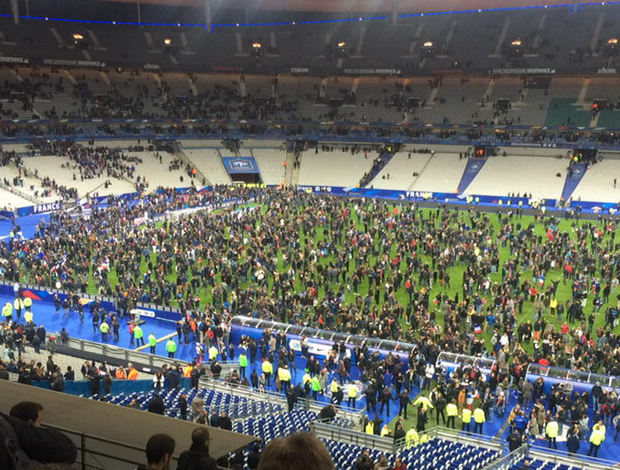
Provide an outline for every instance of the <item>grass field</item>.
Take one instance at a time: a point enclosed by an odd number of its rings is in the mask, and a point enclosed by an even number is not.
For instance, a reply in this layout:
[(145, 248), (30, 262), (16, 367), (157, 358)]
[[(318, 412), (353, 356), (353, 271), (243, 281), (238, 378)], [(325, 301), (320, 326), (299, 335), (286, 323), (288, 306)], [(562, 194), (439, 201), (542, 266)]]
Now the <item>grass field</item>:
[[(430, 293), (431, 300), (439, 293), (446, 294), (452, 298), (458, 293), (462, 295), (460, 282), (466, 267), (462, 262), (448, 270), (451, 278), (451, 286), (434, 285)], [(305, 233), (300, 227), (299, 240), (303, 247), (310, 239), (314, 243), (324, 240), (323, 227), (315, 226), (313, 233)], [(559, 283), (557, 294), (557, 299), (562, 303), (571, 297), (571, 283)], [(517, 317), (519, 323), (528, 320), (532, 320), (533, 312), (533, 303), (526, 301), (523, 308), (523, 314)], [(557, 226), (560, 231), (569, 232), (573, 238), (573, 225), (578, 222), (561, 219)], [(202, 288), (200, 292), (202, 306), (212, 303), (211, 288)], [(408, 296), (403, 286), (395, 292), (395, 297), (401, 305), (406, 306), (408, 301)], [(557, 279), (562, 280), (562, 272), (560, 268), (547, 273), (545, 285)], [(503, 247), (499, 243), (500, 265), (510, 258), (509, 246)], [(536, 222), (533, 216), (524, 216), (519, 219), (513, 219), (513, 224), (520, 223), (524, 227)], [(287, 271), (289, 267), (283, 261), (282, 252), (278, 251), (278, 269), (281, 273)], [(604, 324), (604, 304), (596, 318), (594, 329)], [(368, 293), (368, 279), (364, 278), (360, 284), (359, 293), (363, 296)], [(499, 230), (499, 222), (497, 216), (490, 214), (490, 222), (496, 234)], [(364, 226), (360, 224), (353, 204), (348, 204), (358, 228), (362, 230)], [(535, 234), (545, 236), (545, 226), (541, 223), (535, 223)], [(110, 282), (113, 287), (118, 283), (116, 271), (112, 268), (109, 275)], [(97, 293), (95, 284), (91, 275), (89, 279), (89, 293)], [(334, 256), (327, 256), (318, 261), (323, 265), (335, 260)], [(557, 327), (561, 326), (556, 318), (547, 315), (546, 320)], [(306, 287), (297, 278), (295, 286), (296, 291), (300, 292)], [(501, 281), (501, 273), (490, 273), (491, 281)], [(423, 216), (427, 218), (435, 211), (428, 209), (419, 209)], [(354, 292), (346, 292), (346, 303), (352, 302), (355, 296)], [(532, 277), (531, 271), (524, 271), (521, 277), (522, 281)], [(140, 274), (144, 274), (147, 270), (147, 264), (144, 259), (141, 265)], [(396, 248), (393, 244), (390, 253), (390, 259), (398, 254)], [(418, 255), (425, 262), (431, 262), (430, 257), (419, 253)], [(491, 332), (483, 335), (487, 342), (487, 346), (491, 346), (490, 342)], [(169, 281), (177, 281), (174, 272), (166, 277)], [(584, 310), (588, 315), (592, 306), (591, 298), (589, 298), (588, 307)], [(248, 287), (252, 281), (248, 281), (241, 284), (241, 288)], [(352, 259), (350, 267), (352, 271), (356, 265), (356, 260)], [(591, 224), (591, 221), (579, 221), (578, 225)], [(151, 253), (151, 258), (154, 263), (157, 259), (157, 254)], [(616, 303), (615, 293), (611, 294), (610, 301)], [(268, 274), (270, 287), (273, 282), (273, 276)], [(437, 315), (437, 321), (442, 324), (443, 320), (441, 315)], [(319, 300), (325, 293), (322, 288), (319, 292)], [(405, 330), (409, 327), (403, 319), (402, 325)], [(378, 306), (383, 305), (383, 293)], [(404, 271), (405, 265), (403, 260), (400, 268)], [(219, 274), (215, 274), (217, 281), (221, 280)], [(171, 305), (176, 306), (177, 302), (173, 300)], [(263, 206), (262, 210), (263, 214), (267, 209)], [(377, 236), (374, 243), (378, 243)], [(375, 261), (371, 256), (371, 263)], [(463, 215), (467, 221), (467, 216)]]
[[(461, 280), (466, 267), (462, 262), (449, 269), (449, 273), (452, 281), (450, 286), (435, 285), (430, 292), (430, 300), (440, 293), (444, 293), (453, 298), (458, 292), (461, 296)], [(311, 232), (305, 233), (300, 227), (299, 240), (303, 247), (308, 242), (315, 244), (324, 240), (324, 229), (317, 224)], [(535, 232), (544, 239), (545, 227), (543, 223), (537, 221), (531, 216), (524, 216), (518, 219), (514, 218), (511, 222), (526, 227), (531, 223), (535, 223)], [(577, 222), (570, 220), (560, 220), (557, 225), (560, 231), (569, 233), (571, 238), (575, 238), (574, 231), (575, 225), (594, 224), (590, 221)], [(571, 285), (560, 282), (558, 287), (557, 298), (561, 303), (571, 298)], [(533, 303), (526, 301), (521, 315), (517, 315), (518, 323), (533, 319)], [(212, 303), (211, 289), (202, 288), (200, 294), (202, 306)], [(400, 305), (406, 306), (409, 297), (402, 287), (394, 293)], [(557, 279), (562, 280), (562, 271), (557, 269), (547, 273), (546, 284)], [(501, 264), (509, 259), (511, 250), (498, 244)], [(348, 206), (358, 229), (363, 230), (353, 202), (349, 202)], [(494, 233), (499, 233), (499, 221), (498, 216), (490, 213), (489, 218)], [(288, 271), (289, 266), (283, 262), (282, 252), (279, 251), (277, 269), (282, 272)], [(596, 319), (594, 329), (604, 324), (604, 305)], [(407, 428), (415, 422), (415, 411), (412, 406), (409, 411), (409, 418), (405, 423)], [(360, 283), (359, 292), (363, 297), (368, 291), (368, 278)], [(108, 276), (113, 288), (118, 281), (116, 271), (113, 268)], [(427, 219), (434, 216), (435, 210), (419, 209), (422, 216)], [(89, 293), (96, 293), (96, 288), (91, 274), (89, 281)], [(326, 264), (335, 260), (334, 256), (328, 256), (320, 259), (319, 263)], [(431, 411), (427, 428), (435, 426), (435, 415)], [(482, 335), (486, 342), (487, 347), (491, 347), (491, 332)], [(531, 271), (523, 271), (520, 280), (531, 279), (532, 275)], [(547, 315), (547, 321), (559, 328), (559, 323), (556, 318)], [(353, 302), (355, 293), (351, 292), (346, 292), (346, 303)], [(501, 273), (491, 273), (491, 281), (501, 281)], [(289, 222), (294, 223), (295, 216), (305, 209), (301, 206), (291, 216)], [(296, 291), (302, 291), (305, 287), (298, 278), (295, 285)], [(390, 259), (397, 255), (396, 247), (393, 243), (389, 253)], [(140, 269), (140, 275), (148, 269), (144, 259)], [(431, 262), (430, 257), (418, 253), (424, 262)], [(464, 222), (469, 221), (469, 216), (463, 212), (460, 216)], [(591, 297), (585, 311), (589, 315), (592, 305)], [(356, 268), (356, 260), (352, 259), (349, 272)], [(167, 276), (168, 281), (177, 281), (174, 273)], [(267, 210), (267, 206), (260, 206), (261, 218)], [(408, 326), (403, 317), (402, 322), (403, 330), (407, 330)], [(151, 253), (151, 258), (154, 263), (157, 259), (157, 254)], [(611, 293), (610, 302), (616, 302), (615, 294)], [(443, 323), (442, 315), (437, 315), (437, 322)], [(248, 287), (251, 282), (244, 282), (240, 288)], [(269, 274), (269, 287), (273, 282), (273, 276)], [(319, 299), (325, 295), (324, 291), (320, 290)], [(379, 244), (379, 239), (375, 236), (375, 244)], [(405, 266), (403, 260), (401, 268), (404, 272)], [(383, 293), (378, 307), (383, 303)], [(220, 281), (220, 275), (216, 274), (216, 280)], [(531, 349), (531, 345), (525, 345), (526, 349)], [(457, 419), (457, 427), (460, 428), (460, 423)], [(390, 210), (397, 206), (389, 206)], [(371, 256), (371, 264), (375, 261)], [(228, 237), (227, 229), (224, 236)], [(393, 402), (392, 407), (398, 407)], [(435, 223), (436, 227), (439, 219)]]

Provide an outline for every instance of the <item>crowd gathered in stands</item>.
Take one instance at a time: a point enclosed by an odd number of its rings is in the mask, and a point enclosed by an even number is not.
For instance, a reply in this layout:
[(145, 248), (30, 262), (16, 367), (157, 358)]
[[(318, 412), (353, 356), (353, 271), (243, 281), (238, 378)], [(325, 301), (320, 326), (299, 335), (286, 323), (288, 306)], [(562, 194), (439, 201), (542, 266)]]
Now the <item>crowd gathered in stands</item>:
[[(157, 80), (135, 73), (128, 77), (111, 76), (109, 85), (103, 85), (93, 78), (77, 71), (71, 84), (55, 70), (43, 71), (33, 68), (19, 81), (6, 81), (0, 89), (0, 97), (19, 103), (31, 114), (35, 98), (51, 104), (40, 115), (27, 115), (34, 118), (84, 118), (96, 120), (90, 124), (59, 122), (40, 124), (33, 122), (21, 124), (3, 123), (2, 131), (5, 136), (71, 135), (89, 133), (112, 135), (127, 133), (154, 136), (164, 130), (171, 135), (196, 134), (209, 135), (230, 133), (229, 125), (181, 122), (165, 123), (164, 119), (186, 120), (197, 119), (235, 120), (242, 131), (253, 134), (272, 133), (298, 135), (309, 130), (335, 135), (368, 136), (419, 139), (450, 139), (458, 136), (478, 141), (483, 134), (491, 139), (552, 145), (557, 143), (596, 142), (603, 144), (618, 144), (619, 134), (610, 130), (587, 131), (573, 126), (568, 118), (568, 129), (550, 129), (539, 127), (524, 129), (504, 129), (497, 134), (479, 129), (432, 128), (427, 124), (465, 124), (452, 122), (448, 108), (441, 122), (427, 122), (416, 113), (428, 104), (417, 96), (414, 86), (395, 81), (391, 86), (380, 89), (375, 98), (361, 99), (348, 87), (340, 87), (337, 76), (329, 86), (338, 90), (327, 96), (323, 86), (316, 84), (304, 94), (290, 96), (290, 89), (283, 86), (277, 77), (270, 77), (270, 86), (243, 85), (246, 79), (242, 75), (228, 83), (204, 83), (198, 75), (188, 75), (183, 84), (164, 74)], [(502, 118), (512, 104), (486, 96), (481, 97), (480, 109), (493, 108), (496, 125), (521, 125), (520, 118)], [(404, 126), (371, 125), (368, 108), (384, 108), (393, 111), (398, 117), (392, 122), (408, 124)], [(163, 119), (158, 124), (100, 123), (105, 118), (140, 119)], [(310, 124), (317, 119), (315, 105), (324, 106), (327, 111), (317, 117), (319, 121), (346, 121), (351, 124)], [(465, 95), (459, 96), (455, 103), (446, 100), (445, 96), (436, 98), (434, 104), (450, 107), (466, 101)], [(494, 121), (478, 118), (478, 110), (472, 112), (470, 123), (492, 127)], [(518, 91), (519, 100), (523, 100), (531, 80), (525, 79)], [(442, 85), (441, 79), (434, 79), (421, 86), (433, 89)], [(5, 111), (1, 111), (17, 118), (17, 113), (10, 108)], [(355, 106), (354, 111), (343, 108), (342, 103)], [(248, 119), (265, 122), (248, 124)], [(357, 122), (366, 123), (362, 129)]]

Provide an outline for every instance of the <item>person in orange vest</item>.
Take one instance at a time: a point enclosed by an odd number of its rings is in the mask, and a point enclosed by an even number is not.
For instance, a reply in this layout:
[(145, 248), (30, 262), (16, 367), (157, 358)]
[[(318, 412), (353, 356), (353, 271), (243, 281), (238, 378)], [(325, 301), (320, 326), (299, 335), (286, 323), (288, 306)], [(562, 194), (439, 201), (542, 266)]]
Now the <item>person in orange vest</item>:
[(193, 368), (192, 364), (188, 362), (184, 369), (183, 376), (183, 377), (188, 378), (192, 377), (191, 376), (191, 373), (193, 369)]
[(118, 380), (122, 380), (127, 379), (127, 375), (124, 367), (120, 366), (116, 368), (115, 374), (115, 378)]
[(128, 380), (137, 380), (138, 378), (138, 373), (137, 369), (130, 364), (129, 367)]

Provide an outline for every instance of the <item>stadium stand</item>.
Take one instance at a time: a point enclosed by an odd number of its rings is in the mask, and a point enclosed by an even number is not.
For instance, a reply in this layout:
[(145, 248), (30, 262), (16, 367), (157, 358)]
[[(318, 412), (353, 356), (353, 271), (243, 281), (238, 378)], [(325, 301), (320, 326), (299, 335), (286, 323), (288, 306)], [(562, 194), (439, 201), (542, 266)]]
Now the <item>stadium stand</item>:
[(183, 151), (187, 157), (198, 170), (202, 174), (206, 177), (208, 182), (215, 185), (224, 184), (230, 184), (231, 180), (221, 160), (222, 154), (222, 150), (215, 148), (189, 148), (185, 147)]
[(275, 148), (271, 149), (267, 148), (254, 148), (250, 150), (257, 162), (260, 170), (261, 178), (264, 184), (273, 185), (278, 185), (284, 182), (285, 170), (284, 162), (286, 161), (286, 154), (283, 150)]
[(474, 180), (467, 188), (467, 192), (473, 194), (494, 195), (507, 197), (511, 194), (530, 194), (535, 198), (547, 198), (558, 199), (561, 195), (564, 183), (568, 163), (566, 159), (517, 156), (507, 156), (505, 157), (489, 158), (484, 166)]
[(373, 155), (365, 156), (363, 152), (358, 152), (354, 154), (350, 151), (345, 151), (335, 147), (333, 150), (325, 151), (321, 150), (317, 151), (310, 150), (303, 153), (300, 159), (299, 185), (317, 185), (351, 187), (357, 185), (364, 174), (371, 169), (373, 161)]
[(408, 190), (419, 191), (456, 192), (466, 164), (466, 159), (461, 159), (458, 154), (440, 153), (434, 153), (430, 158), (422, 170), (410, 186)]

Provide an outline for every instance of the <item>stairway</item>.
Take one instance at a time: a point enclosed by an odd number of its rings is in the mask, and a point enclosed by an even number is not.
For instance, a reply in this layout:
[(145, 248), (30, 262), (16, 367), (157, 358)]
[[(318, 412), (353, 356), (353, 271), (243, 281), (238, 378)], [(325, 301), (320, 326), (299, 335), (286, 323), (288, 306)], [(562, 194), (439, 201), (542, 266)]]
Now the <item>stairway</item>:
[(186, 153), (183, 146), (182, 142), (177, 142), (177, 146), (175, 150), (174, 157), (180, 159), (191, 166), (192, 168), (196, 169), (196, 176), (199, 180), (199, 185), (207, 186), (211, 184), (209, 180), (206, 176), (191, 159)]
[[(290, 187), (297, 186), (299, 179), (300, 168), (295, 168), (294, 164), (296, 155), (294, 150), (288, 149), (286, 155), (286, 166), (284, 178), (285, 186)], [(300, 153), (299, 156), (300, 162), (302, 157), (303, 153)]]
[(395, 154), (388, 152), (382, 152), (375, 161), (368, 175), (361, 180), (359, 186), (362, 188), (366, 188), (374, 179), (387, 165), (391, 160)]
[(14, 194), (35, 204), (43, 204), (44, 201), (33, 196), (27, 193), (20, 190), (13, 186), (7, 185), (0, 179), (0, 187)]

